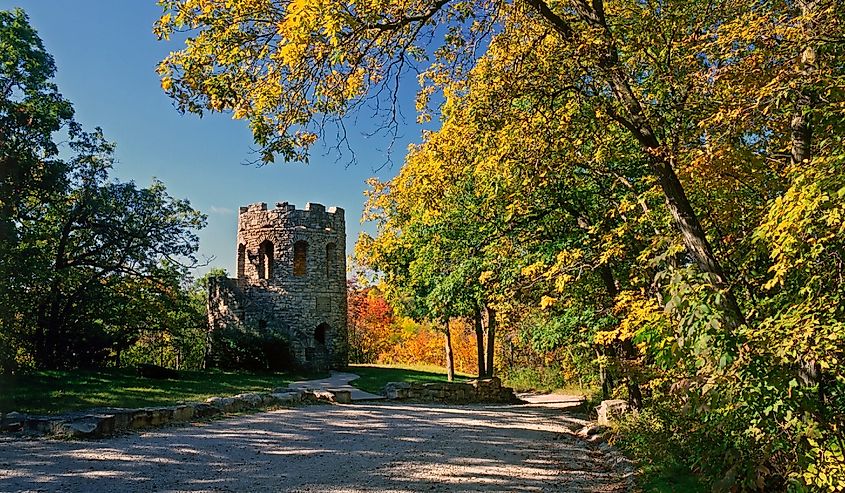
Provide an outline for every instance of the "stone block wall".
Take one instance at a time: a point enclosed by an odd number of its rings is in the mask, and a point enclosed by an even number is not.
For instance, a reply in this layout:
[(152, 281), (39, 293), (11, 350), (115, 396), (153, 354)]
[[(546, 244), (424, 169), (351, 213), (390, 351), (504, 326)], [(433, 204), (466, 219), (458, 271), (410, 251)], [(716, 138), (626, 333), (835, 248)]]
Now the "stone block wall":
[(173, 406), (129, 409), (121, 408), (104, 408), (81, 412), (46, 416), (30, 415), (14, 412), (0, 415), (0, 433), (14, 433), (26, 435), (42, 435), (75, 438), (97, 438), (127, 431), (165, 426), (170, 424), (189, 422), (234, 413), (288, 406), (303, 403), (347, 403), (351, 401), (348, 391), (321, 391), (279, 388), (267, 393), (244, 393), (229, 397), (210, 397), (205, 403), (194, 402)]
[(408, 400), (430, 402), (459, 403), (518, 403), (522, 402), (516, 396), (511, 388), (502, 386), (499, 378), (495, 377), (489, 379), (473, 380), (466, 382), (442, 382), (426, 383), (390, 382), (385, 387), (385, 395), (390, 400)]

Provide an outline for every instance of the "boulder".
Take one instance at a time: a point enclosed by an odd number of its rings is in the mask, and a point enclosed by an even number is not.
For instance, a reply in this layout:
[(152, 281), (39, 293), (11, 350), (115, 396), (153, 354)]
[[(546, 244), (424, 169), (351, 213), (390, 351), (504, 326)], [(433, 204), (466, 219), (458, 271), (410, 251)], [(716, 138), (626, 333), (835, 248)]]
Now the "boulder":
[(479, 379), (468, 382), (477, 389), (486, 391), (492, 389), (497, 389), (501, 388), (501, 381), (498, 377), (494, 377)]
[(114, 434), (115, 430), (115, 416), (110, 414), (102, 414), (98, 415), (88, 415), (77, 418), (62, 424), (58, 433), (60, 435), (73, 438), (94, 438)]
[(605, 436), (605, 432), (609, 429), (607, 427), (599, 425), (595, 423), (591, 423), (582, 427), (577, 433), (580, 436), (591, 442), (596, 442), (604, 440)]
[(597, 413), (597, 423), (602, 426), (609, 426), (611, 422), (616, 420), (625, 414), (630, 411), (630, 407), (626, 401), (621, 399), (614, 399), (602, 401), (600, 405), (596, 407)]
[(172, 422), (175, 410), (175, 407), (163, 407), (159, 408), (150, 408), (150, 422), (152, 426), (158, 426)]
[(137, 409), (132, 411), (131, 415), (131, 419), (129, 423), (129, 428), (134, 429), (145, 428), (151, 426), (152, 422), (152, 417), (151, 412), (147, 409)]
[(328, 391), (318, 390), (310, 390), (310, 389), (305, 392), (305, 397), (310, 400), (329, 402), (335, 402), (335, 397), (333, 393)]
[(125, 409), (115, 408), (110, 411), (110, 414), (112, 414), (114, 423), (114, 431), (117, 432), (126, 430), (130, 428), (133, 414), (133, 411), (130, 409)]
[(97, 423), (92, 420), (76, 420), (71, 422), (65, 423), (62, 427), (62, 435), (72, 437), (77, 437), (81, 438), (94, 436), (97, 428)]
[(385, 394), (388, 399), (402, 399), (410, 397), (411, 384), (406, 382), (391, 382), (386, 385), (384, 391)]
[(211, 406), (217, 409), (221, 412), (227, 413), (236, 411), (236, 403), (235, 399), (226, 397), (212, 397), (207, 399), (207, 403)]
[(173, 414), (173, 421), (187, 421), (191, 420), (194, 416), (195, 412), (195, 407), (188, 405), (180, 405), (174, 407)]
[(0, 431), (9, 432), (14, 432), (21, 431), (26, 420), (26, 415), (16, 412), (11, 412), (4, 415), (0, 419)]
[(333, 401), (337, 403), (344, 404), (352, 404), (351, 391), (345, 390), (333, 390), (329, 392), (333, 393)]
[(203, 403), (194, 403), (190, 405), (193, 409), (193, 416), (196, 418), (205, 418), (215, 416), (221, 413), (220, 409), (214, 407), (209, 404)]
[(294, 403), (299, 402), (302, 398), (302, 391), (289, 391), (287, 388), (286, 391), (279, 393), (274, 393), (270, 394), (274, 399), (276, 404), (283, 404)]
[(27, 431), (42, 434), (52, 435), (61, 434), (66, 420), (62, 418), (39, 416), (27, 416), (24, 426)]
[(240, 401), (241, 405), (247, 408), (255, 408), (261, 406), (263, 400), (261, 395), (256, 393), (245, 393), (234, 396), (234, 398)]
[(275, 406), (279, 404), (278, 400), (272, 394), (268, 393), (259, 394), (261, 398), (261, 407), (268, 407)]

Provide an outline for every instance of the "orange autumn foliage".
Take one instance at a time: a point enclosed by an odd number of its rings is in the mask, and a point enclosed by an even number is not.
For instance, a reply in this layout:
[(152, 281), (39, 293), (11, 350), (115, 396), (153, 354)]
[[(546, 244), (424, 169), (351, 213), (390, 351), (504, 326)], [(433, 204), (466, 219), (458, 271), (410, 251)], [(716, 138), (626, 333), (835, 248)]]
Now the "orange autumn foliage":
[[(368, 288), (360, 289), (350, 288), (348, 292), (348, 322), (350, 353), (350, 363), (406, 364), (445, 366), (445, 342), (441, 324), (433, 324), (429, 322), (418, 322), (406, 317), (398, 317), (376, 288)], [(462, 319), (453, 319), (450, 324), (451, 338), (456, 371), (469, 374), (477, 374), (477, 356), (474, 330), (470, 322)]]
[(379, 355), (393, 344), (394, 326), (396, 322), (392, 309), (376, 290), (371, 288), (357, 290), (350, 287), (348, 291), (348, 309), (347, 313), (350, 356), (350, 361), (357, 363), (372, 363), (377, 362)]

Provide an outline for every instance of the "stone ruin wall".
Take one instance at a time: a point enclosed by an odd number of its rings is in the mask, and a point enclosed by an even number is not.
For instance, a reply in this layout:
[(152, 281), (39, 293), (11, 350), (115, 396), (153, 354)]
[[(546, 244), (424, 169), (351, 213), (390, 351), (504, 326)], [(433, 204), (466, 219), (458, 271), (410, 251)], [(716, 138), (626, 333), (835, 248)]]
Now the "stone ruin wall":
[(415, 382), (390, 382), (385, 387), (384, 392), (388, 400), (409, 400), (419, 402), (471, 403), (501, 403), (514, 404), (523, 402), (515, 394), (512, 388), (502, 386), (501, 381), (497, 376), (487, 379), (480, 379), (463, 382), (433, 382), (429, 383)]
[(308, 203), (302, 211), (284, 202), (268, 210), (266, 203), (257, 203), (239, 209), (237, 244), (237, 278), (218, 278), (209, 284), (209, 319), (211, 330), (230, 327), (254, 333), (270, 331), (284, 334), (289, 341), (295, 362), (301, 367), (313, 369), (342, 368), (348, 364), (346, 276), (346, 258), (345, 219), (343, 209)]

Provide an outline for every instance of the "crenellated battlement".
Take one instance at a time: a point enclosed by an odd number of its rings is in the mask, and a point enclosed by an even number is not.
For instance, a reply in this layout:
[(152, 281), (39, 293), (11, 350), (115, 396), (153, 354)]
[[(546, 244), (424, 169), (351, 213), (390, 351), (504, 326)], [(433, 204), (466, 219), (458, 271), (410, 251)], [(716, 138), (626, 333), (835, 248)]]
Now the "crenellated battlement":
[(275, 204), (275, 208), (268, 210), (266, 202), (260, 202), (244, 206), (239, 207), (239, 214), (253, 213), (257, 212), (274, 211), (279, 211), (283, 213), (299, 212), (304, 213), (308, 212), (312, 213), (344, 214), (344, 209), (339, 207), (334, 206), (326, 208), (323, 204), (307, 202), (303, 209), (296, 209), (296, 206), (287, 202), (280, 202)]
[(297, 209), (295, 205), (285, 202), (276, 204), (276, 208), (268, 209), (266, 203), (260, 202), (239, 208), (238, 228), (239, 232), (252, 230), (275, 229), (285, 229), (304, 228), (309, 230), (336, 231), (345, 234), (345, 210), (339, 207), (332, 207), (326, 208), (323, 204), (313, 203), (307, 203), (303, 209)]

